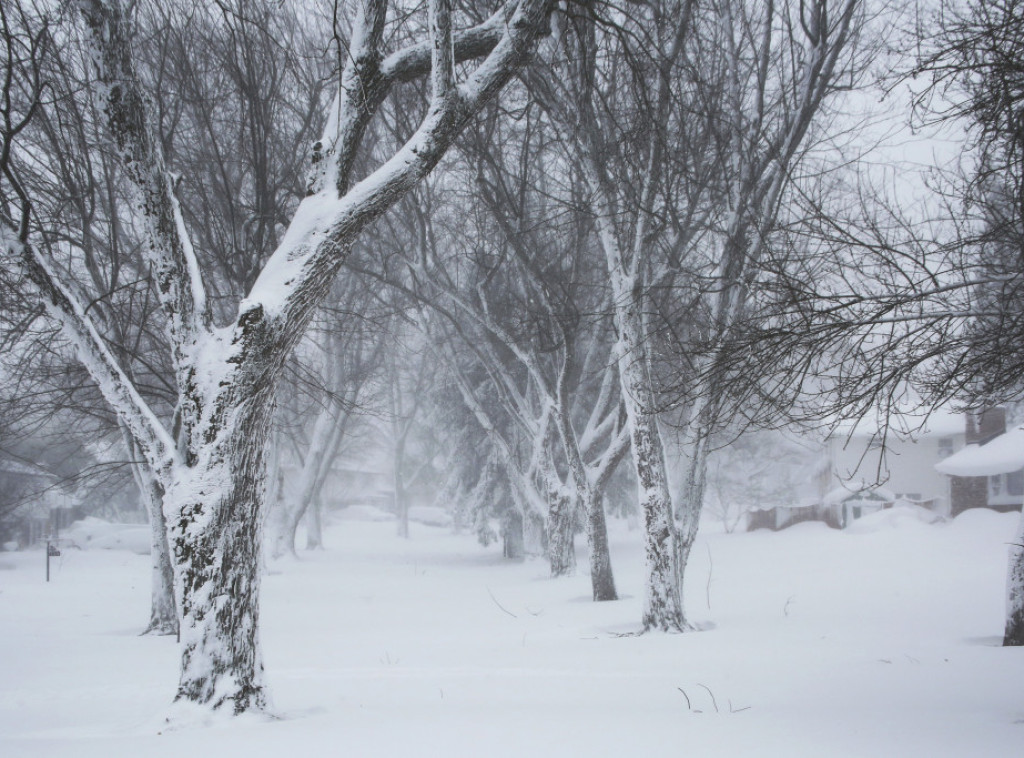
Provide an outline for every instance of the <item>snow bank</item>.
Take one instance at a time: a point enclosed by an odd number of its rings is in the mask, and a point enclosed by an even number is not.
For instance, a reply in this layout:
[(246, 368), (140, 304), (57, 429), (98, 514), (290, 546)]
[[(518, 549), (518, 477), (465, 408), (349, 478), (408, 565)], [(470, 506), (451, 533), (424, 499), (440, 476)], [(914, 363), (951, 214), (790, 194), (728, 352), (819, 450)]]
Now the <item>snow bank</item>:
[(938, 523), (944, 521), (943, 517), (925, 508), (904, 502), (888, 509), (884, 509), (864, 516), (853, 521), (844, 531), (849, 534), (869, 534), (887, 530), (904, 529), (912, 529)]
[(409, 508), (408, 516), (410, 521), (430, 526), (441, 527), (449, 527), (452, 522), (451, 514), (443, 508), (435, 506), (413, 506)]
[(148, 525), (113, 523), (93, 517), (88, 517), (82, 520), (75, 522), (60, 535), (61, 546), (83, 549), (126, 550), (141, 555), (148, 555), (150, 551), (150, 530)]
[(344, 521), (372, 522), (387, 521), (394, 520), (394, 515), (375, 506), (369, 505), (352, 505), (336, 511), (332, 514), (332, 518)]

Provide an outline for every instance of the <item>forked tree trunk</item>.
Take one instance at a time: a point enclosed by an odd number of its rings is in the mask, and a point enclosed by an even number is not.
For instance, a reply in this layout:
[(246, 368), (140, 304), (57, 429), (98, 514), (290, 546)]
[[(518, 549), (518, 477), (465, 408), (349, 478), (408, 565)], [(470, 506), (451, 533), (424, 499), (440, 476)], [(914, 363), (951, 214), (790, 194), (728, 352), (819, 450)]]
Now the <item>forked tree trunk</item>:
[[(145, 250), (167, 320), (181, 431), (166, 429), (108, 348), (78, 289), (60, 278), (62, 269), (42, 250), (27, 243), (27, 231), (16, 240), (0, 239), (9, 253), (20, 258), (44, 305), (137, 442), (161, 484), (181, 623), (182, 667), (176, 699), (214, 708), (230, 706), (236, 713), (267, 708), (258, 631), (259, 591), (265, 499), (265, 461), (275, 385), (285, 361), (325, 297), (353, 241), (433, 169), (471, 118), (490, 102), (526, 61), (537, 36), (549, 28), (550, 0), (526, 0), (504, 7), (474, 29), (452, 34), (450, 0), (429, 2), (429, 39), (383, 57), (388, 4), (382, 0), (359, 2), (348, 54), (329, 120), (311, 158), (317, 166), (308, 189), (279, 245), (259, 274), (231, 325), (216, 329), (200, 265), (186, 227), (143, 90), (136, 75), (132, 51), (133, 31), (118, 2), (79, 0), (96, 74), (92, 81), (127, 179), (136, 190), (133, 204), (146, 229)], [(430, 77), (430, 104), (421, 125), (395, 155), (353, 186), (351, 173), (364, 133), (393, 85), (425, 75)], [(457, 81), (455, 63), (488, 56), (468, 77)]]
[(316, 548), (322, 547), (322, 539), (319, 530), (319, 511), (320, 495), (337, 454), (347, 424), (337, 416), (342, 412), (340, 400), (334, 398), (316, 420), (310, 442), (300, 475), (295, 502), (289, 506), (285, 501), (280, 518), (279, 531), (275, 538), (272, 554), (273, 558), (279, 558), (286, 553), (296, 556), (296, 536), (299, 524), (306, 516), (307, 528), (307, 549), (310, 549), (311, 540), (316, 542)]
[(568, 393), (566, 388), (560, 384), (557, 408), (554, 415), (556, 425), (568, 466), (571, 481), (575, 491), (575, 499), (581, 506), (586, 522), (586, 531), (590, 554), (590, 565), (593, 600), (598, 601), (617, 600), (608, 544), (606, 523), (602, 499), (591, 484), (570, 420), (565, 411)]
[(1007, 616), (1003, 642), (1003, 646), (1024, 646), (1024, 515), (1022, 513), (1015, 540), (1010, 549), (1007, 583)]

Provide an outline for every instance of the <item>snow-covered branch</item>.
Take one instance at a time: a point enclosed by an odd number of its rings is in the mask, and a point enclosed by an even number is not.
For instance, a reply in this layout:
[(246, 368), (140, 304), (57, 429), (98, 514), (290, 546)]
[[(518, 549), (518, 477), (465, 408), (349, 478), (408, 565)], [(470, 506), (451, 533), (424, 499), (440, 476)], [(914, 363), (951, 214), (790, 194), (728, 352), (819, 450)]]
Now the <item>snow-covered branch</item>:
[(42, 302), (49, 316), (61, 325), (64, 336), (71, 341), (80, 360), (96, 382), (105, 399), (117, 413), (145, 455), (147, 462), (154, 471), (162, 471), (173, 460), (175, 448), (171, 436), (139, 393), (98, 332), (83, 304), (55, 272), (55, 267), (42, 252), (30, 244), (17, 241), (12, 232), (0, 224), (0, 241), (5, 255), (20, 261), (28, 278), (40, 292)]
[(429, 28), (431, 47), (431, 95), (432, 107), (440, 107), (452, 91), (455, 83), (455, 64), (452, 40), (451, 0), (429, 0)]
[[(434, 47), (431, 40), (413, 44), (382, 58), (382, 40), (387, 4), (385, 0), (367, 0), (360, 5), (349, 44), (346, 64), (339, 80), (339, 91), (331, 105), (322, 138), (313, 147), (313, 174), (309, 183), (309, 194), (314, 195), (333, 185), (343, 195), (352, 183), (352, 171), (362, 135), (394, 84), (412, 81), (432, 73)], [(454, 85), (454, 64), (489, 55), (506, 33), (506, 25), (517, 4), (510, 1), (485, 21), (471, 28), (452, 33), (450, 8), (448, 12), (448, 46), (451, 52), (450, 85)]]
[(339, 198), (336, 188), (325, 186), (303, 200), (285, 236), (240, 307), (239, 322), (264, 319), (277, 325), (270, 331), (288, 347), (293, 341), (325, 294), (352, 241), (361, 230), (384, 213), (434, 167), (469, 120), (511, 77), (523, 62), (535, 39), (546, 29), (546, 19), (553, 3), (548, 0), (522, 0), (506, 26), (500, 41), (467, 81), (459, 86), (461, 97), (447, 99), (441, 107), (431, 109), (419, 128), (393, 157)]
[(176, 367), (180, 371), (187, 360), (186, 349), (212, 322), (200, 269), (174, 190), (174, 180), (167, 169), (159, 139), (149, 113), (147, 99), (139, 83), (132, 54), (131, 31), (118, 0), (78, 0), (92, 49), (107, 126), (118, 152), (121, 164), (136, 192), (136, 204), (145, 222), (148, 236), (146, 252), (152, 263), (161, 300), (168, 315)]

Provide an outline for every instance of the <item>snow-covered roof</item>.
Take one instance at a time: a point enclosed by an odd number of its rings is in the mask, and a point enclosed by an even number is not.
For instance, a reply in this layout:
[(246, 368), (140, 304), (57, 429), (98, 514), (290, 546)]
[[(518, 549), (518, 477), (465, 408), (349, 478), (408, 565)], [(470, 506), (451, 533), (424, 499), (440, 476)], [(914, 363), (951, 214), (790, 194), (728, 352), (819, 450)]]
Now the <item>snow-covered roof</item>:
[[(888, 420), (889, 434), (896, 436), (907, 436), (915, 440), (925, 437), (944, 437), (965, 433), (965, 418), (963, 413), (956, 413), (944, 408), (939, 408), (926, 415), (910, 413), (891, 415)], [(833, 437), (869, 438), (880, 435), (882, 428), (879, 418), (872, 416), (866, 416), (859, 419), (851, 419), (838, 423)]]
[(989, 476), (1017, 471), (1024, 468), (1024, 427), (1017, 426), (996, 437), (984, 445), (970, 444), (954, 454), (935, 464), (935, 469), (941, 473), (954, 476)]

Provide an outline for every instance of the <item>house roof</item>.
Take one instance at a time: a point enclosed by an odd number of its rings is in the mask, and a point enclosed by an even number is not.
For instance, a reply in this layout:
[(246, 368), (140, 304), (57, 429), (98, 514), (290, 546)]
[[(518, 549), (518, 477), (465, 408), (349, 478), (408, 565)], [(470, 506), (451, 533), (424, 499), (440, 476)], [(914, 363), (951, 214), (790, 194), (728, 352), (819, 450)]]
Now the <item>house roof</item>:
[(935, 464), (935, 469), (941, 473), (953, 476), (989, 476), (1017, 471), (1024, 468), (1024, 427), (1018, 426), (994, 438), (985, 444), (969, 444), (956, 453)]
[[(946, 408), (939, 408), (928, 414), (905, 413), (901, 414), (895, 413), (888, 418), (889, 434), (896, 436), (906, 436), (916, 440), (926, 437), (942, 437), (963, 434), (965, 430), (965, 418), (963, 413), (956, 413)], [(882, 425), (879, 418), (870, 415), (857, 419), (846, 420), (838, 424), (832, 436), (854, 438), (869, 438), (878, 436), (882, 431)]]

